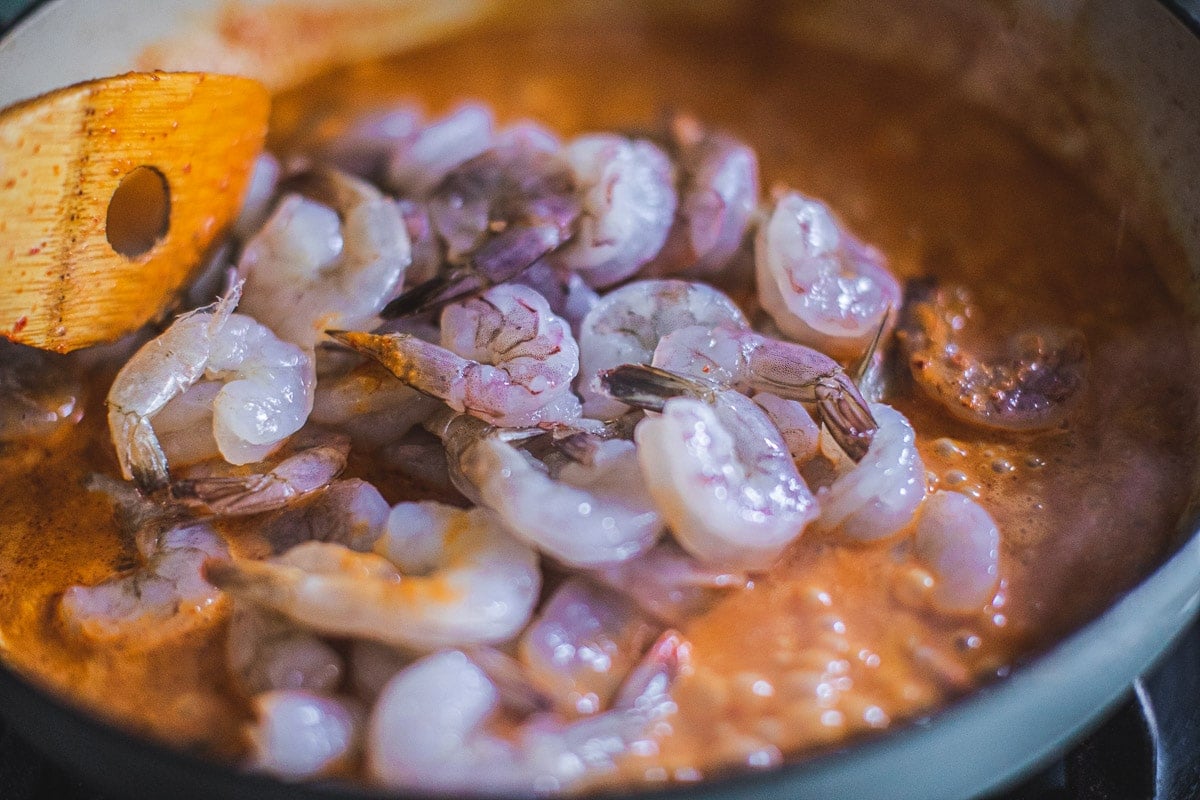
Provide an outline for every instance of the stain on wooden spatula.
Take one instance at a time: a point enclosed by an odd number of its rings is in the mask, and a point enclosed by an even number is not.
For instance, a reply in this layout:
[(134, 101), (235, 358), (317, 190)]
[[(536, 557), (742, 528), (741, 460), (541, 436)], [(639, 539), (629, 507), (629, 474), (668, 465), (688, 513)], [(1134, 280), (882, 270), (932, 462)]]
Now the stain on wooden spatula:
[(115, 339), (164, 314), (208, 251), (236, 215), (266, 134), (270, 98), (265, 88), (251, 79), (204, 73), (132, 73), (64, 88), (0, 111), (0, 336), (28, 345), (63, 352)]

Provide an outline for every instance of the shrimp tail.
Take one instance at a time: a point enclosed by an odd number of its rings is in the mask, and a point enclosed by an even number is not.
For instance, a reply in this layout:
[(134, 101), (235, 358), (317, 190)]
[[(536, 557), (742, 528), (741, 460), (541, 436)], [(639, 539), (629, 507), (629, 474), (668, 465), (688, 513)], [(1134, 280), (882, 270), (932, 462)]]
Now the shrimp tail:
[(406, 291), (386, 305), (379, 314), (385, 319), (400, 318), (437, 310), (451, 303), (479, 294), (493, 286), (516, 278), (540, 259), (564, 243), (565, 239), (557, 226), (548, 224), (530, 227), (514, 227), (490, 238), (474, 253), (466, 265), (456, 267), (442, 275), (436, 276)]
[(252, 475), (247, 477), (213, 476), (203, 478), (176, 480), (170, 486), (170, 494), (173, 499), (187, 506), (198, 508), (221, 517), (245, 516), (282, 508), (303, 493), (286, 482), (274, 479), (272, 475)]
[(599, 385), (608, 395), (625, 404), (646, 410), (661, 412), (667, 400), (681, 396), (704, 398), (714, 391), (714, 387), (702, 381), (659, 368), (642, 364), (624, 364), (598, 373)]
[(819, 412), (823, 421), (839, 446), (856, 462), (861, 461), (867, 452), (878, 426), (866, 402), (851, 379), (842, 372), (819, 380), (815, 388)]
[(170, 482), (167, 460), (148, 417), (130, 412), (114, 410), (110, 415), (110, 424), (113, 429), (113, 439), (117, 444), (117, 455), (124, 477), (132, 480), (144, 494), (149, 495), (167, 487)]
[(381, 334), (328, 330), (327, 334), (332, 338), (358, 352), (375, 359), (400, 380), (418, 391), (446, 402), (459, 411), (464, 410), (460, 391), (456, 392), (456, 387), (461, 381), (461, 376), (471, 363), (446, 349), (426, 342), (410, 334), (397, 333)]

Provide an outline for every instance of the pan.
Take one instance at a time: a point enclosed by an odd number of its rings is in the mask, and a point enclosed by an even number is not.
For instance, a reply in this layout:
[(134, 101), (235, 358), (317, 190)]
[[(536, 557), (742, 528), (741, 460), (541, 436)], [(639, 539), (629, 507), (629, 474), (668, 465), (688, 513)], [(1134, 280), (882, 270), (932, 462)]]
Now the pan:
[[(1033, 139), (1071, 164), (1086, 164), (1100, 194), (1120, 192), (1121, 202), (1151, 249), (1181, 246), (1187, 270), (1168, 279), (1184, 300), (1200, 308), (1200, 7), (1195, 2), (1128, 0), (1043, 4), (1026, 0), (965, 4), (941, 0), (909, 0), (882, 5), (861, 0), (827, 0), (806, 5), (790, 18), (794, 32), (870, 58), (896, 61), (935, 77), (1022, 125)], [(958, 798), (979, 796), (1010, 784), (1087, 733), (1188, 626), (1200, 607), (1200, 542), (1193, 513), (1180, 520), (1177, 546), (1166, 561), (1097, 617), (998, 681), (934, 714), (887, 733), (764, 773), (730, 776), (693, 788), (644, 793), (643, 798)], [(308, 32), (307, 48), (269, 47), (264, 55), (222, 38), (220, 22), (228, 7), (213, 0), (54, 0), (29, 7), (0, 41), (0, 106), (75, 81), (144, 66), (238, 71), (253, 74), (276, 90), (337, 61), (400, 49), (456, 29), (492, 12), (480, 1), (307, 2), (346, 23)], [(0, 707), (12, 727), (54, 761), (120, 797), (355, 798), (395, 796), (378, 790), (330, 784), (287, 785), (176, 751), (132, 736), (82, 713), (14, 670), (0, 664)], [(772, 25), (776, 3), (640, 3), (650, 13), (752, 14)], [(525, 13), (571, 13), (572, 4), (542, 4), (524, 3)], [(383, 5), (397, 25), (354, 25), (354, 14), (377, 21)], [(202, 43), (204, 47), (163, 48), (162, 42)]]

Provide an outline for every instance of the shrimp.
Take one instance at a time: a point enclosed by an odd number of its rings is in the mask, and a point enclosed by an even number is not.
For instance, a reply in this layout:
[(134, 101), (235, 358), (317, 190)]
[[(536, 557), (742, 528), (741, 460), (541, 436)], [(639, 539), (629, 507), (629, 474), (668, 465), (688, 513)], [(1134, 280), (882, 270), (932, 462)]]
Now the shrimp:
[(860, 242), (840, 225), (825, 204), (789, 191), (778, 198), (768, 220), (760, 226), (754, 251), (759, 301), (785, 335), (841, 360), (861, 356), (879, 328), (889, 320), (889, 309), (900, 308), (901, 286), (888, 270), (882, 253)]
[[(355, 119), (347, 126), (338, 126), (335, 119), (328, 118), (317, 122), (312, 133), (316, 140), (303, 148), (313, 153), (317, 161), (366, 179), (376, 181), (381, 178), (394, 153), (417, 135), (424, 119), (421, 108), (411, 104), (401, 104), (393, 107), (378, 109)], [(338, 127), (342, 130), (331, 130)]]
[(248, 474), (211, 474), (174, 480), (170, 485), (170, 496), (176, 501), (218, 517), (232, 517), (256, 514), (281, 508), (310, 493), (326, 487), (345, 468), (351, 444), (345, 435), (320, 431), (304, 431), (289, 441), (284, 457), (268, 471)]
[(674, 218), (676, 203), (671, 162), (657, 146), (646, 140), (631, 140), (614, 134), (593, 134), (576, 138), (565, 147), (564, 154), (582, 194), (583, 211), (575, 238), (551, 257), (554, 265), (561, 270), (577, 272), (592, 287), (601, 288), (615, 284), (631, 276), (661, 250)]
[(84, 410), (83, 382), (73, 373), (70, 361), (65, 357), (9, 342), (0, 337), (0, 443), (24, 440), (50, 440), (60, 431), (68, 429), (82, 419)]
[(764, 411), (781, 434), (794, 462), (802, 465), (816, 456), (820, 448), (820, 428), (802, 404), (794, 400), (785, 399), (769, 392), (758, 392), (753, 398), (756, 404)]
[(598, 587), (578, 578), (572, 578), (560, 586), (544, 605), (520, 639), (519, 654), (531, 680), (555, 700), (560, 710), (567, 715), (595, 714), (608, 706), (617, 689), (659, 631), (630, 600), (612, 590)]
[(119, 525), (133, 536), (142, 564), (93, 586), (71, 586), (64, 591), (57, 612), (69, 630), (93, 641), (122, 641), (146, 648), (190, 630), (214, 618), (223, 593), (204, 579), (201, 566), (211, 559), (227, 560), (230, 551), (218, 533), (206, 523), (182, 520), (156, 504), (143, 499), (125, 484), (110, 485), (104, 478), (95, 479), (91, 488), (113, 494), (117, 500)]
[(822, 420), (843, 450), (857, 461), (866, 453), (877, 425), (871, 415), (866, 401), (838, 363), (824, 354), (803, 345), (769, 338), (744, 327), (720, 324), (716, 326), (691, 326), (673, 331), (660, 341), (654, 353), (653, 365), (676, 373), (700, 377), (732, 388), (763, 390), (791, 399), (816, 403)]
[(167, 462), (151, 421), (173, 397), (179, 396), (202, 377), (224, 383), (212, 399), (212, 432), (221, 456), (233, 465), (261, 461), (303, 425), (312, 406), (315, 375), (311, 358), (297, 346), (279, 340), (265, 327), (247, 316), (233, 313), (241, 292), (238, 283), (217, 304), (182, 316), (161, 335), (147, 343), (118, 372), (107, 397), (109, 427), (123, 476), (134, 480), (143, 491), (152, 492), (165, 487), (170, 479)]
[(912, 519), (926, 494), (925, 468), (915, 443), (915, 434), (908, 420), (900, 413), (886, 404), (871, 404), (871, 411), (879, 426), (864, 458), (818, 494), (822, 510), (814, 528), (823, 531), (838, 531), (849, 541), (867, 542), (888, 538), (904, 528)]
[(757, 156), (750, 147), (725, 133), (704, 128), (696, 118), (686, 115), (677, 115), (668, 126), (669, 151), (675, 160), (679, 173), (677, 178), (679, 201), (674, 221), (662, 250), (651, 265), (651, 270), (665, 274), (713, 275), (721, 271), (740, 248), (758, 205), (759, 183)]
[(373, 451), (402, 437), (411, 429), (425, 421), (440, 405), (437, 401), (398, 381), (390, 372), (377, 362), (369, 361), (339, 374), (319, 375), (310, 420), (315, 423), (343, 431), (349, 435), (356, 450)]
[(666, 539), (640, 557), (600, 568), (590, 573), (596, 580), (631, 598), (643, 611), (654, 619), (671, 626), (678, 626), (704, 612), (730, 593), (750, 587), (753, 583), (745, 572), (738, 570), (726, 570), (707, 566), (683, 550), (675, 541)]
[(244, 728), (250, 747), (249, 767), (288, 780), (308, 779), (330, 774), (350, 765), (360, 748), (367, 712), (353, 700), (320, 695), (300, 690), (277, 690), (258, 695), (253, 702), (255, 721)]
[(627, 560), (645, 552), (659, 539), (665, 524), (651, 497), (635, 446), (630, 441), (612, 440), (597, 443), (590, 464), (568, 463), (552, 477), (540, 463), (501, 438), (489, 436), (477, 440), (456, 457), (457, 470), (474, 488), (479, 502), (494, 511), (513, 534), (567, 565), (595, 566)]
[(432, 502), (398, 504), (390, 513), (387, 528), (370, 553), (359, 553), (337, 543), (306, 542), (267, 562), (243, 560), (209, 565), (208, 579), (236, 597), (273, 609), (303, 626), (325, 635), (363, 638), (420, 650), (506, 641), (518, 633), (531, 616), (541, 583), (536, 552), (512, 538), (487, 509), (462, 510)]
[(271, 329), (282, 339), (308, 349), (316, 345), (325, 329), (370, 327), (387, 302), (397, 295), (412, 257), (407, 227), (396, 205), (369, 184), (335, 170), (320, 170), (293, 177), (288, 183), (306, 194), (288, 193), (262, 229), (246, 243), (237, 267), (246, 281), (242, 309)]
[(965, 289), (912, 285), (904, 321), (896, 334), (917, 385), (958, 419), (971, 424), (1015, 431), (1031, 431), (1053, 427), (1061, 422), (1083, 391), (1088, 367), (1084, 335), (1075, 330), (1046, 327), (1023, 332), (1008, 341), (1006, 353), (975, 355), (965, 329), (978, 312)]
[(559, 156), (557, 141), (532, 131), (508, 136), (492, 148), (454, 169), (427, 201), (429, 221), (443, 243), (449, 270), (409, 289), (385, 308), (382, 315), (391, 319), (434, 310), (515, 278), (571, 238), (581, 207), (570, 170)]
[(494, 121), (491, 109), (479, 103), (464, 103), (441, 118), (421, 126), (413, 125), (406, 135), (397, 136), (384, 169), (383, 184), (395, 194), (413, 197), (423, 197), (436, 187), (454, 168), (486, 151), (492, 145)]
[(625, 682), (609, 710), (573, 722), (554, 715), (538, 714), (513, 727), (509, 738), (489, 731), (488, 722), (502, 710), (501, 694), (495, 683), (465, 652), (453, 650), (436, 653), (407, 668), (389, 682), (372, 713), (367, 733), (366, 762), (371, 775), (391, 786), (437, 793), (547, 794), (583, 790), (615, 771), (624, 756), (651, 748), (671, 729), (660, 724), (677, 710), (671, 691), (680, 676), (690, 671), (690, 645), (676, 632), (666, 632), (650, 649), (646, 657)]
[(933, 574), (932, 601), (938, 609), (952, 613), (971, 613), (983, 608), (994, 596), (999, 580), (999, 532), (996, 524), (987, 511), (969, 497), (954, 492), (936, 491), (926, 499), (916, 526), (913, 542), (913, 556)]
[(391, 507), (377, 489), (365, 481), (356, 478), (347, 480), (336, 480), (322, 490), (284, 507), (256, 523), (256, 534), (266, 542), (272, 553), (278, 555), (303, 542), (312, 541), (334, 542), (360, 552), (368, 552), (385, 530)]
[(248, 696), (276, 690), (301, 690), (315, 692), (327, 692), (335, 690), (345, 674), (345, 664), (338, 652), (315, 635), (299, 627), (282, 615), (249, 605), (237, 605), (230, 618), (226, 643), (226, 659), (238, 687)]
[(551, 312), (545, 300), (528, 287), (507, 284), (491, 288), (481, 296), (446, 308), (442, 315), (442, 346), (433, 345), (409, 335), (330, 332), (338, 341), (376, 359), (408, 385), (440, 399), (456, 411), (466, 412), (497, 426), (518, 427), (569, 421), (580, 416), (579, 403), (570, 389), (579, 367), (579, 349), (567, 324)]
[(634, 282), (608, 293), (585, 317), (580, 328), (580, 393), (584, 400), (584, 415), (599, 419), (613, 418), (627, 411), (628, 407), (604, 393), (598, 384), (600, 372), (625, 363), (649, 363), (662, 337), (683, 327), (698, 325), (711, 327), (724, 324), (739, 328), (749, 328), (744, 315), (725, 294), (705, 284), (667, 279)]
[(650, 491), (675, 536), (684, 549), (704, 563), (758, 571), (769, 567), (818, 515), (818, 504), (799, 474), (780, 433), (754, 401), (733, 390), (714, 388), (685, 377), (652, 368), (627, 365), (604, 373), (604, 384), (615, 396), (661, 414), (644, 419), (635, 430), (638, 457)]

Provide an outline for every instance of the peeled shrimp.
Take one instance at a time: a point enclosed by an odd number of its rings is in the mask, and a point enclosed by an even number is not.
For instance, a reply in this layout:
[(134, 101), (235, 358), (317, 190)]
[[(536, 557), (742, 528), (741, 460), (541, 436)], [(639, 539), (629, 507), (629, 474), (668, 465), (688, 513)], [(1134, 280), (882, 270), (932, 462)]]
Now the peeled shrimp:
[(581, 206), (570, 170), (560, 157), (558, 141), (535, 130), (520, 130), (507, 134), (491, 148), (452, 170), (427, 201), (429, 221), (445, 247), (445, 259), (450, 268), (405, 292), (384, 310), (384, 316), (394, 317), (434, 310), (515, 278), (572, 237)]
[(658, 147), (645, 140), (631, 140), (614, 134), (595, 134), (580, 137), (567, 144), (563, 154), (573, 171), (583, 197), (583, 210), (574, 239), (551, 257), (559, 269), (577, 272), (592, 287), (603, 288), (628, 278), (660, 252), (674, 218), (676, 202), (670, 161)]
[(821, 513), (815, 528), (826, 531), (838, 531), (849, 540), (867, 542), (887, 538), (898, 532), (910, 522), (925, 496), (925, 469), (915, 442), (915, 434), (908, 420), (900, 413), (886, 404), (871, 404), (871, 411), (879, 426), (866, 454), (859, 463), (835, 479), (832, 485), (820, 492)]
[(226, 655), (231, 674), (242, 691), (249, 696), (275, 690), (301, 690), (313, 692), (335, 691), (345, 672), (343, 660), (336, 650), (316, 636), (279, 614), (247, 604), (237, 606), (230, 618), (226, 643)]
[(329, 774), (350, 765), (360, 746), (366, 714), (357, 703), (349, 699), (324, 696), (301, 690), (278, 690), (257, 696), (254, 701), (255, 722), (246, 726), (245, 730), (250, 746), (250, 767), (287, 780), (309, 779)]
[(676, 280), (651, 280), (634, 282), (608, 293), (588, 313), (580, 326), (580, 392), (584, 399), (584, 414), (599, 419), (615, 418), (629, 408), (603, 392), (598, 383), (598, 373), (625, 363), (649, 363), (661, 338), (678, 329), (694, 325), (711, 327), (724, 324), (737, 328), (748, 328), (748, 323), (739, 309), (725, 294), (705, 284)]
[(519, 654), (531, 680), (555, 700), (557, 706), (566, 714), (594, 714), (607, 707), (619, 686), (660, 629), (645, 618), (629, 599), (613, 591), (574, 577), (561, 585), (543, 606), (520, 639)]
[(1076, 330), (1046, 327), (1026, 331), (1008, 340), (1006, 352), (977, 355), (968, 339), (969, 321), (979, 313), (964, 290), (913, 286), (898, 337), (917, 385), (959, 420), (985, 427), (1020, 431), (1044, 429), (1060, 423), (1081, 393), (1087, 375), (1087, 356), (1084, 336)]
[(590, 464), (567, 463), (553, 478), (538, 461), (502, 439), (490, 435), (471, 444), (457, 460), (458, 471), (475, 488), (479, 502), (495, 511), (510, 531), (530, 544), (568, 565), (593, 566), (628, 560), (644, 552), (657, 542), (665, 522), (655, 508), (633, 442), (618, 440), (598, 442)]
[(780, 196), (768, 220), (760, 227), (755, 250), (759, 301), (781, 330), (792, 339), (840, 359), (860, 357), (883, 324), (890, 310), (901, 307), (901, 287), (887, 268), (882, 253), (862, 243), (842, 227), (825, 204), (792, 191)]
[(285, 196), (262, 229), (245, 246), (237, 268), (246, 281), (241, 309), (269, 327), (282, 339), (308, 349), (317, 343), (327, 328), (369, 328), (387, 302), (398, 293), (412, 257), (406, 225), (394, 202), (380, 194), (373, 186), (343, 173), (325, 169), (294, 178), (310, 196), (294, 193)]
[(371, 553), (358, 553), (336, 543), (306, 542), (267, 562), (244, 560), (210, 566), (209, 580), (241, 599), (271, 608), (313, 631), (333, 636), (358, 637), (422, 650), (505, 641), (516, 635), (528, 620), (538, 596), (540, 574), (536, 553), (507, 534), (492, 513), (482, 508), (466, 511), (435, 503), (401, 503), (392, 509), (386, 530)]
[(668, 625), (678, 626), (702, 613), (731, 593), (753, 585), (744, 571), (722, 569), (704, 564), (683, 550), (674, 540), (666, 539), (638, 558), (600, 568), (591, 573), (595, 579), (631, 598), (647, 615)]
[(616, 397), (662, 413), (642, 420), (635, 431), (639, 459), (651, 493), (676, 538), (687, 551), (706, 563), (735, 568), (756, 569), (768, 568), (818, 514), (818, 505), (800, 475), (778, 430), (754, 402), (736, 391), (711, 388), (692, 380), (651, 368), (622, 367), (605, 374), (605, 384)]
[(256, 532), (269, 546), (273, 554), (280, 554), (303, 542), (312, 541), (334, 542), (361, 552), (369, 551), (385, 530), (391, 508), (375, 486), (360, 479), (336, 480), (325, 488), (296, 502), (291, 502), (280, 510), (256, 522)]
[(984, 508), (969, 497), (955, 492), (936, 491), (926, 499), (916, 526), (913, 543), (913, 556), (933, 574), (932, 600), (936, 607), (947, 612), (968, 613), (980, 610), (993, 598), (999, 581), (999, 532), (995, 522)]
[(462, 651), (445, 651), (427, 657), (404, 670), (389, 683), (372, 713), (367, 738), (367, 766), (372, 775), (391, 786), (443, 794), (460, 793), (551, 794), (584, 789), (616, 770), (623, 756), (652, 748), (670, 727), (657, 725), (676, 711), (672, 690), (676, 679), (689, 668), (690, 646), (675, 632), (664, 634), (625, 683), (610, 710), (573, 722), (550, 715), (535, 715), (513, 728), (511, 737), (490, 732), (487, 723), (501, 708), (501, 693), (487, 674)]
[(69, 629), (91, 640), (120, 640), (150, 646), (212, 618), (222, 593), (204, 578), (201, 567), (211, 559), (229, 558), (227, 546), (214, 529), (205, 524), (159, 520), (138, 532), (136, 538), (143, 563), (126, 574), (119, 575), (93, 586), (70, 586), (63, 594), (59, 608), (61, 618)]
[(232, 313), (240, 294), (240, 285), (233, 288), (217, 304), (180, 317), (165, 332), (142, 347), (118, 372), (107, 397), (109, 426), (123, 476), (134, 481), (145, 491), (161, 490), (169, 481), (168, 465), (152, 425), (153, 418), (170, 400), (204, 377), (224, 384), (212, 399), (212, 432), (221, 455), (232, 464), (244, 464), (262, 460), (303, 425), (312, 406), (315, 378), (311, 358), (296, 346), (277, 339), (269, 330), (249, 317)]
[(214, 474), (185, 478), (173, 481), (170, 486), (171, 497), (179, 502), (218, 517), (244, 516), (279, 509), (306, 495), (325, 487), (345, 468), (350, 446), (348, 438), (341, 434), (312, 431), (300, 433), (289, 442), (284, 457), (267, 471), (248, 474)]
[(529, 287), (507, 284), (494, 287), (478, 297), (446, 308), (442, 316), (442, 347), (435, 346), (407, 334), (373, 334), (337, 332), (335, 339), (376, 359), (408, 385), (440, 399), (457, 411), (466, 412), (495, 425), (517, 427), (569, 421), (580, 416), (579, 404), (570, 387), (579, 367), (578, 347), (567, 324), (551, 312), (546, 301)]
[(431, 415), (441, 404), (437, 401), (400, 382), (380, 364), (370, 361), (339, 374), (319, 375), (310, 421), (348, 433), (356, 450), (373, 451), (400, 438)]
[(419, 127), (415, 127), (406, 135), (397, 137), (384, 169), (383, 184), (397, 194), (414, 197), (422, 197), (432, 190), (452, 169), (485, 151), (491, 145), (493, 137), (493, 115), (489, 107), (476, 103), (464, 103), (442, 117)]
[(679, 201), (674, 222), (667, 239), (651, 268), (665, 274), (713, 275), (724, 268), (742, 244), (758, 204), (759, 186), (757, 156), (750, 147), (725, 133), (705, 128), (693, 117), (680, 115), (672, 119), (669, 129), (669, 149), (678, 167), (678, 187)]
[(769, 338), (744, 327), (720, 324), (715, 326), (695, 325), (673, 331), (660, 340), (653, 357), (652, 365), (681, 374), (690, 375), (742, 390), (749, 389), (767, 391), (789, 399), (816, 402), (822, 420), (843, 450), (855, 460), (861, 459), (867, 450), (876, 427), (866, 401), (838, 363), (826, 355), (803, 345)]

